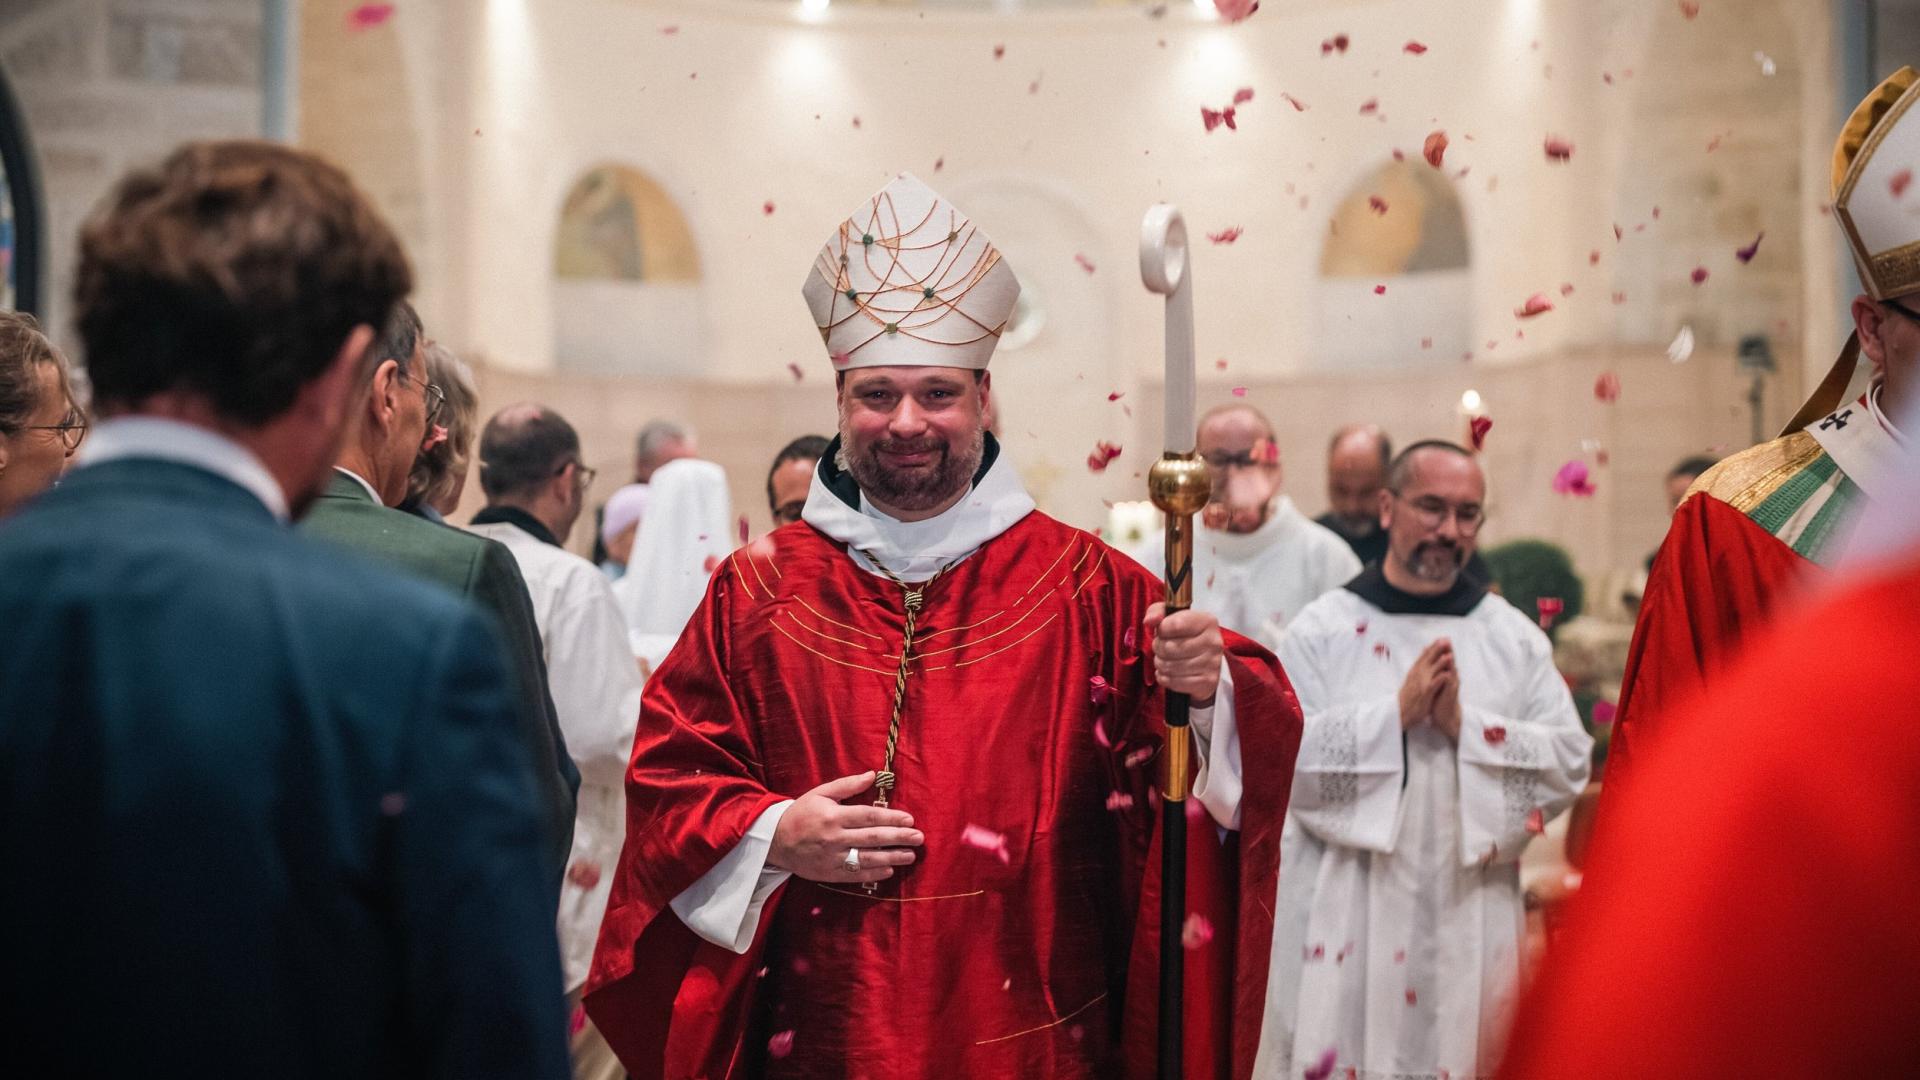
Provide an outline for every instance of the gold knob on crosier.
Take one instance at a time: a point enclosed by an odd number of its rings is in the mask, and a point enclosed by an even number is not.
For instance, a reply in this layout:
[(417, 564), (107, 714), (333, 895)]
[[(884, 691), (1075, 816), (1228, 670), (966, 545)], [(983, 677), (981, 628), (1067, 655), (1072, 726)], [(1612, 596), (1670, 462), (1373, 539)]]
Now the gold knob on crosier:
[[(1204, 462), (1197, 455), (1168, 452), (1152, 465), (1148, 478), (1151, 501), (1166, 516), (1167, 609), (1169, 613), (1191, 607), (1192, 594), (1193, 519), (1211, 497), (1211, 477)], [(1168, 739), (1163, 749), (1162, 796), (1171, 802), (1185, 801), (1190, 789), (1190, 746), (1183, 730)], [(1171, 726), (1185, 727), (1185, 708), (1168, 717)]]

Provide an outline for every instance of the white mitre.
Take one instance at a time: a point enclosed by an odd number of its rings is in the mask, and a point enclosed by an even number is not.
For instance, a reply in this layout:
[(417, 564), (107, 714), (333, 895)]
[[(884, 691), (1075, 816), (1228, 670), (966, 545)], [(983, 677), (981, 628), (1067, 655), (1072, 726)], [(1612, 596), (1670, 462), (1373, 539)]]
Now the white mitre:
[(1887, 79), (1857, 107), (1837, 142), (1833, 163), (1834, 205), (1867, 293), (1878, 302), (1920, 290), (1920, 189), (1908, 190), (1920, 165), (1920, 115), (1910, 110), (1920, 95), (1920, 74), (1905, 66)]
[(802, 289), (836, 370), (881, 366), (934, 366), (984, 370), (1016, 306), (1020, 283), (991, 241), (962, 212), (910, 174), (900, 174), (843, 222), (819, 253)]

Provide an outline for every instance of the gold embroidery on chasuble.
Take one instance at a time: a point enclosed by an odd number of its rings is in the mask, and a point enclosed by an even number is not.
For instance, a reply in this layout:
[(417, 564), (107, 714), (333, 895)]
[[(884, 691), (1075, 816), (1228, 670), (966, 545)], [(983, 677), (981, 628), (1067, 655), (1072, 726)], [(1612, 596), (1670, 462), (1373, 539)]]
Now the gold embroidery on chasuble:
[(1701, 475), (1688, 490), (1687, 499), (1705, 492), (1744, 514), (1752, 511), (1796, 474), (1805, 468), (1824, 452), (1817, 440), (1804, 432), (1795, 433), (1763, 443), (1730, 456)]

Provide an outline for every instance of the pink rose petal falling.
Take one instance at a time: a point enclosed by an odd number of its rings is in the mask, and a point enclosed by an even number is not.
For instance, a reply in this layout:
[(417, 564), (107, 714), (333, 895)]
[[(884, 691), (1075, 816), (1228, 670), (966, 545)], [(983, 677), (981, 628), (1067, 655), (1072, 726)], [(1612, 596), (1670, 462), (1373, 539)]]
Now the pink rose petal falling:
[(1212, 924), (1205, 916), (1197, 912), (1189, 914), (1183, 926), (1181, 940), (1184, 948), (1190, 950), (1200, 948), (1213, 939), (1214, 931)]
[(1377, 114), (1379, 108), (1377, 99), (1371, 98), (1361, 104), (1359, 108), (1359, 115), (1366, 116)]
[(1203, 106), (1200, 110), (1204, 129), (1208, 134), (1212, 132), (1223, 123), (1231, 130), (1238, 130), (1234, 115), (1235, 111), (1231, 106), (1221, 110), (1216, 110)]
[(1110, 402), (1114, 402), (1119, 400), (1124, 397), (1125, 392), (1115, 391), (1108, 394), (1106, 399)]
[(1093, 705), (1097, 706), (1104, 705), (1110, 698), (1112, 694), (1112, 687), (1101, 675), (1093, 675), (1089, 681), (1090, 699)]
[(1507, 732), (1504, 726), (1496, 725), (1486, 725), (1483, 730), (1483, 737), (1490, 746), (1501, 746), (1506, 742)]
[(1536, 599), (1539, 621), (1543, 630), (1549, 629), (1557, 618), (1564, 610), (1564, 602), (1561, 598), (1541, 596)]
[(1538, 806), (1529, 811), (1525, 818), (1524, 827), (1528, 833), (1536, 835), (1544, 833), (1545, 829), (1545, 818), (1543, 809)]
[(1549, 162), (1564, 162), (1570, 159), (1574, 148), (1571, 142), (1558, 136), (1548, 135), (1544, 142), (1544, 152)]
[(1122, 448), (1118, 445), (1100, 441), (1096, 445), (1087, 460), (1089, 470), (1093, 472), (1103, 472), (1111, 462), (1122, 453)]
[(1700, 7), (1698, 0), (1678, 0), (1679, 9), (1684, 19), (1691, 21), (1695, 19), (1699, 13)]
[(786, 1058), (792, 1051), (794, 1040), (794, 1031), (788, 1030), (776, 1033), (768, 1041), (768, 1052), (771, 1057), (777, 1059)]
[(1423, 144), (1423, 155), (1428, 164), (1437, 170), (1442, 167), (1445, 152), (1449, 144), (1449, 140), (1444, 131), (1436, 130), (1428, 135)]
[(1376, 284), (1373, 288), (1373, 293), (1376, 295), (1385, 295), (1387, 291), (1387, 286), (1384, 284)]
[(1337, 1047), (1328, 1047), (1314, 1063), (1303, 1070), (1303, 1080), (1329, 1080), (1337, 1063)]
[(1902, 198), (1913, 181), (1913, 171), (1910, 167), (1900, 170), (1890, 178), (1889, 183), (1890, 193), (1897, 199)]
[(1375, 213), (1381, 215), (1385, 215), (1388, 211), (1389, 205), (1385, 199), (1377, 195), (1370, 195), (1368, 199), (1369, 208)]
[(672, 36), (678, 33), (680, 28), (677, 24), (664, 25), (658, 28), (659, 32), (662, 36)]
[(1206, 233), (1209, 241), (1217, 245), (1229, 245), (1233, 243), (1242, 235), (1243, 229), (1237, 225), (1220, 231)]
[(1230, 105), (1237, 106), (1250, 102), (1254, 99), (1255, 93), (1251, 87), (1241, 87), (1234, 92)]
[(1084, 254), (1076, 253), (1074, 256), (1075, 263), (1085, 272), (1089, 274), (1094, 273), (1096, 268), (1094, 263)]
[(1110, 794), (1106, 801), (1106, 808), (1110, 811), (1119, 811), (1132, 808), (1135, 803), (1133, 796), (1124, 792), (1115, 791)]
[(1259, 10), (1259, 0), (1214, 0), (1214, 7), (1222, 19), (1230, 24), (1241, 22)]
[(1122, 644), (1129, 649), (1136, 647), (1137, 641), (1137, 627), (1129, 626), (1124, 633), (1122, 637)]
[(1372, 651), (1374, 656), (1384, 659), (1391, 659), (1391, 649), (1386, 643), (1381, 642), (1373, 644)]
[(1617, 713), (1617, 707), (1615, 703), (1604, 700), (1594, 701), (1591, 714), (1593, 725), (1602, 727), (1609, 726), (1613, 723)]
[(1345, 54), (1350, 44), (1350, 40), (1348, 34), (1342, 33), (1323, 41), (1320, 47), (1321, 55), (1325, 56), (1335, 52)]
[(1696, 266), (1690, 274), (1690, 281), (1696, 286), (1700, 285), (1707, 281), (1709, 276), (1709, 270), (1703, 266)]
[(763, 203), (763, 215), (771, 216), (776, 211), (776, 205), (772, 200), (768, 200)]
[(1153, 758), (1155, 751), (1152, 747), (1141, 747), (1129, 753), (1123, 762), (1126, 767), (1133, 768), (1140, 766)]
[(1515, 316), (1522, 319), (1535, 317), (1554, 310), (1554, 305), (1544, 293), (1536, 293), (1529, 297), (1520, 308), (1515, 309)]
[(1596, 266), (1599, 264), (1601, 257), (1600, 251), (1596, 249), (1589, 252), (1589, 262), (1590, 266)]
[(1428, 51), (1428, 47), (1416, 40), (1409, 40), (1403, 48), (1403, 52), (1414, 56), (1423, 55)]
[(1304, 112), (1309, 107), (1289, 93), (1282, 92), (1281, 97), (1297, 112)]
[(1751, 244), (1737, 249), (1735, 253), (1738, 261), (1743, 264), (1750, 263), (1756, 255), (1764, 236), (1764, 232), (1760, 232)]
[(1609, 403), (1617, 402), (1620, 392), (1620, 381), (1618, 375), (1612, 372), (1605, 372), (1597, 378), (1594, 389), (1594, 395), (1600, 402)]
[(1231, 388), (1230, 392), (1233, 397), (1245, 397), (1247, 394), (1247, 388), (1243, 386)]
[(706, 556), (703, 562), (703, 571), (710, 577), (720, 564), (720, 560), (719, 556), (711, 555)]
[(796, 382), (802, 381), (804, 377), (804, 371), (799, 364), (790, 361), (786, 366)]
[(382, 25), (391, 19), (395, 10), (395, 5), (391, 3), (365, 3), (357, 6), (349, 11), (346, 21), (346, 29), (352, 32), (366, 31)]
[(1007, 47), (1003, 44), (995, 44), (992, 50), (995, 61), (1002, 59)]
[(1590, 481), (1588, 466), (1582, 461), (1575, 459), (1567, 462), (1557, 471), (1552, 481), (1552, 488), (1556, 493), (1581, 497), (1589, 497), (1596, 493), (1597, 489)]
[(749, 522), (747, 516), (743, 514), (738, 517), (737, 524), (737, 533), (741, 544), (747, 543), (749, 538)]
[(1475, 416), (1469, 420), (1469, 437), (1472, 448), (1477, 452), (1483, 449), (1486, 437), (1494, 423), (1489, 417), (1481, 416)]
[(974, 824), (966, 824), (961, 837), (962, 844), (994, 855), (1004, 864), (1010, 864), (1010, 856), (1008, 850), (1006, 837), (1002, 834)]
[(1407, 988), (1405, 992), (1405, 999), (1408, 1006), (1417, 1006), (1418, 998), (1417, 991), (1413, 988)]

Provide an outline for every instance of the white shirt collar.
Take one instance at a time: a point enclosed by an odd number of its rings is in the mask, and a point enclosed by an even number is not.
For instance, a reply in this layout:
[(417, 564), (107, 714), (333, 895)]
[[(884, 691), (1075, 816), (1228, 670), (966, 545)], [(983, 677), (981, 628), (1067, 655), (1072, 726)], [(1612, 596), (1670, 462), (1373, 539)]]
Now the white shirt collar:
[(149, 416), (121, 416), (102, 421), (94, 426), (75, 464), (82, 467), (123, 459), (160, 460), (194, 467), (229, 480), (255, 496), (280, 522), (291, 520), (286, 493), (260, 460), (247, 448), (208, 428), (171, 419)]
[(954, 506), (933, 518), (912, 522), (900, 522), (872, 506), (862, 491), (859, 508), (850, 507), (824, 485), (821, 469), (816, 469), (802, 519), (832, 539), (846, 544), (856, 563), (869, 572), (877, 572), (873, 559), (904, 581), (917, 582), (930, 578), (942, 568), (965, 558), (1030, 514), (1036, 507), (1002, 445), (984, 477)]
[(335, 471), (351, 479), (367, 492), (368, 496), (378, 505), (385, 505), (379, 494), (367, 480), (349, 469), (337, 465), (333, 467)]

